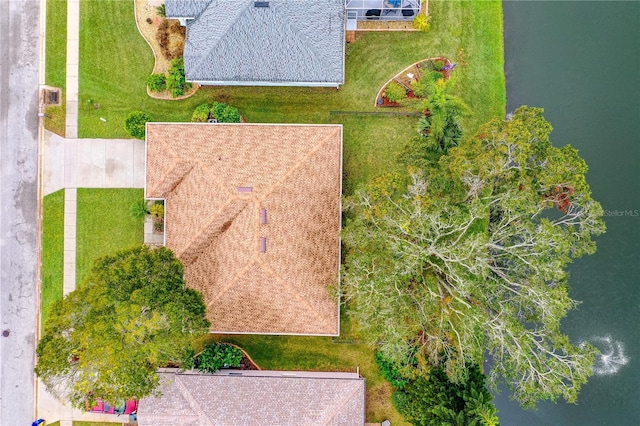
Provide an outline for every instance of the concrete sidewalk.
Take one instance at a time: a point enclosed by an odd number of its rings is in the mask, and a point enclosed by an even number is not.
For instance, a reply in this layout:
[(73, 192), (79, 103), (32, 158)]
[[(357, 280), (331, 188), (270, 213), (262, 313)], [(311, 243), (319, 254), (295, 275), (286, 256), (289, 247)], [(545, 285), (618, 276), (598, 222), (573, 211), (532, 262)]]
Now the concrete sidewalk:
[(78, 114), (79, 70), (79, 52), (80, 0), (67, 0), (67, 36), (66, 71), (66, 127), (65, 132), (67, 138), (74, 139), (78, 137)]
[(45, 131), (43, 157), (44, 161), (43, 192), (46, 195), (63, 188), (144, 188), (145, 159), (145, 141), (134, 139), (65, 139), (49, 131)]

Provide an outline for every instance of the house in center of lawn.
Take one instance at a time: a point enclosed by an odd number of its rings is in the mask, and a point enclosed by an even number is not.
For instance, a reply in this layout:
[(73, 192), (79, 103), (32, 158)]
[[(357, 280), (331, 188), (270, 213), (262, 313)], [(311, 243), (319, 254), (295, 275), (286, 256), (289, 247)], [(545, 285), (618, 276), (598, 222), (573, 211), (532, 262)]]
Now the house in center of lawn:
[(188, 28), (184, 52), (185, 74), (188, 81), (206, 85), (297, 86), (316, 86), (337, 87), (344, 82), (345, 20), (344, 0), (273, 0), (265, 1), (243, 0), (166, 0), (166, 17), (178, 19)]
[(337, 294), (340, 257), (342, 152), (342, 127), (337, 125), (221, 124), (195, 123), (147, 123), (145, 197), (165, 200), (165, 243), (184, 264), (187, 285), (203, 293), (213, 333), (228, 333), (330, 335), (339, 335), (339, 302)]

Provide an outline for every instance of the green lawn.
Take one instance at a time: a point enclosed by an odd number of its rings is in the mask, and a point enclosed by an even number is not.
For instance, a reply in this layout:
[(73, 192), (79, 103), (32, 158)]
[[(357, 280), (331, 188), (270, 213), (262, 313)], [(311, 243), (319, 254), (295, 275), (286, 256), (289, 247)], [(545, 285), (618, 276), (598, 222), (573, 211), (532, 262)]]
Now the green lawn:
[(396, 160), (399, 151), (404, 145), (415, 133), (416, 117), (406, 116), (391, 117), (383, 116), (332, 114), (332, 122), (343, 124), (343, 192), (345, 196), (353, 194), (355, 188), (366, 183), (381, 173), (388, 172), (401, 171), (402, 167)]
[[(500, 1), (485, 1), (479, 2), (431, 1), (432, 28), (428, 33), (412, 32), (365, 33), (353, 44), (346, 47), (346, 82), (339, 90), (326, 88), (246, 87), (204, 88), (191, 98), (181, 101), (162, 101), (148, 98), (144, 81), (153, 68), (153, 57), (150, 49), (138, 31), (133, 18), (133, 1), (110, 0), (100, 1), (82, 0), (81, 4), (79, 137), (129, 137), (122, 126), (128, 113), (133, 110), (148, 111), (156, 121), (188, 121), (196, 105), (218, 99), (237, 106), (249, 122), (327, 123), (331, 120), (329, 110), (372, 111), (375, 96), (382, 85), (401, 69), (423, 58), (444, 55), (458, 62), (457, 75), (457, 91), (472, 108), (475, 114), (466, 121), (467, 129), (474, 131), (477, 125), (505, 112), (505, 89), (503, 69), (502, 8)], [(96, 111), (90, 102), (101, 104)]]
[(67, 9), (67, 0), (47, 0), (46, 23), (46, 42), (45, 83), (50, 86), (63, 88), (62, 99), (62, 105), (57, 107), (48, 107), (46, 112), (45, 127), (50, 130), (64, 136), (66, 107), (65, 103), (66, 95), (65, 91), (66, 85), (66, 63)]
[(115, 252), (119, 250), (141, 245), (143, 241), (143, 222), (131, 217), (130, 207), (135, 200), (143, 197), (143, 189), (81, 189), (77, 193), (76, 283), (81, 284), (88, 275), (96, 259)]
[(41, 303), (41, 319), (43, 325), (46, 320), (50, 309), (54, 302), (63, 298), (63, 288), (64, 220), (64, 189), (43, 197), (43, 222), (42, 257), (42, 280)]

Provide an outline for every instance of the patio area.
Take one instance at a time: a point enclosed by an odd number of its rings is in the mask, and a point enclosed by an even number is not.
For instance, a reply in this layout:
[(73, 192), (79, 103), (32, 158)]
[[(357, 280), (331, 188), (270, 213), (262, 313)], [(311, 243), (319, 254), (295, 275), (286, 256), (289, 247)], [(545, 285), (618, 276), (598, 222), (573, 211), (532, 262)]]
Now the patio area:
[(350, 19), (357, 19), (358, 21), (369, 20), (396, 21), (412, 21), (418, 14), (420, 10), (420, 0), (347, 0), (346, 5), (347, 13)]

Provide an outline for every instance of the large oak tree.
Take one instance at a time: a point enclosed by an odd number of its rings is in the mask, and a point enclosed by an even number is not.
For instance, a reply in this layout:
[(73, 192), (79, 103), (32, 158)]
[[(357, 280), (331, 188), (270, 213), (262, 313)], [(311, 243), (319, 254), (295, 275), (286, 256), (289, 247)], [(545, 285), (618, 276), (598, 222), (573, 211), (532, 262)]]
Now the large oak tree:
[(348, 301), (359, 325), (372, 342), (379, 343), (386, 358), (426, 369), (434, 366), (443, 368), (454, 382), (462, 375), (465, 363), (481, 363), (488, 351), (493, 359), (491, 378), (502, 376), (514, 391), (514, 396), (526, 406), (532, 406), (540, 399), (575, 401), (580, 388), (592, 373), (592, 365), (597, 351), (589, 344), (575, 345), (560, 331), (560, 322), (577, 303), (569, 297), (566, 269), (571, 260), (596, 251), (592, 236), (604, 232), (602, 207), (593, 200), (585, 178), (587, 166), (573, 147), (554, 147), (549, 140), (551, 126), (544, 120), (541, 109), (520, 107), (510, 120), (494, 120), (482, 128), (476, 136), (451, 149), (429, 168), (410, 168), (407, 176), (384, 176), (349, 199), (344, 239), (347, 249), (343, 286)]
[(164, 248), (152, 249), (141, 247), (122, 251), (98, 260), (87, 280), (53, 307), (37, 349), (38, 361), (35, 371), (49, 391), (59, 399), (71, 402), (73, 406), (83, 409), (97, 396), (114, 403), (118, 400), (135, 397), (141, 398), (152, 393), (158, 384), (157, 368), (163, 366), (191, 367), (193, 360), (192, 341), (208, 331), (209, 323), (205, 317), (205, 307), (201, 294), (185, 287), (183, 266), (170, 250)]

